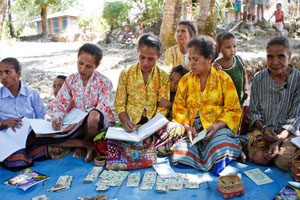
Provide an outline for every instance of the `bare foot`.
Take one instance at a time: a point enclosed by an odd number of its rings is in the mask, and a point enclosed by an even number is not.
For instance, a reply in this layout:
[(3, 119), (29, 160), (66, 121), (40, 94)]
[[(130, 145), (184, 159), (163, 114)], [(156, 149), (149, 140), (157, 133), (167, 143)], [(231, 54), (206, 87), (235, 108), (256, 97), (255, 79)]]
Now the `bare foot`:
[(84, 160), (86, 161), (84, 162), (88, 162), (87, 163), (92, 161), (94, 158), (96, 154), (96, 152), (93, 146), (87, 148), (87, 152)]
[(85, 149), (81, 148), (77, 147), (79, 148), (76, 148), (73, 154), (73, 158), (74, 157), (76, 158), (83, 157), (87, 154), (86, 153)]

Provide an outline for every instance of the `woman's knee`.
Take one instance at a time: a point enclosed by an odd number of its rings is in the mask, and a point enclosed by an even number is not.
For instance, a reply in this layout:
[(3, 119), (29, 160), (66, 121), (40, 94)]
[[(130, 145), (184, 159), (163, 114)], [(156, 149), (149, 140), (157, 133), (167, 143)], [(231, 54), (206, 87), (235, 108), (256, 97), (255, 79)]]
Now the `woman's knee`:
[(264, 152), (262, 151), (258, 151), (253, 154), (253, 158), (252, 159), (254, 163), (261, 165), (267, 165), (269, 164), (269, 160), (266, 159), (264, 155)]
[(87, 123), (88, 127), (94, 126), (97, 127), (99, 123), (100, 119), (100, 112), (96, 111), (95, 112), (94, 110), (90, 112), (87, 119)]

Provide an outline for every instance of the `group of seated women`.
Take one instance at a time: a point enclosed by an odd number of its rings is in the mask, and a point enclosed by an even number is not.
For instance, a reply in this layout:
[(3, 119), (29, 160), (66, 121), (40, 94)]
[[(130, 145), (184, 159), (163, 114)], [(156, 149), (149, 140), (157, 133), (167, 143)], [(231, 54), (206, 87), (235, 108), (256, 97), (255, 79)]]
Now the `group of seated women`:
[[(63, 84), (51, 106), (53, 114), (52, 121), (52, 128), (64, 132), (73, 130), (72, 134), (66, 138), (58, 139), (51, 138), (47, 139), (37, 138), (32, 132), (28, 139), (26, 148), (18, 151), (6, 158), (1, 164), (7, 168), (14, 169), (31, 165), (34, 160), (51, 158), (57, 149), (62, 151), (71, 147), (76, 148), (73, 154), (76, 157), (84, 157), (86, 162), (90, 162), (98, 151), (92, 140), (98, 133), (116, 124), (112, 109), (113, 102), (120, 123), (127, 132), (132, 132), (141, 124), (145, 123), (159, 113), (169, 117), (171, 122), (151, 137), (146, 139), (140, 143), (124, 142), (113, 140), (105, 141), (107, 159), (117, 161), (109, 163), (111, 169), (129, 169), (146, 167), (156, 161), (150, 155), (165, 154), (171, 155), (173, 164), (189, 165), (199, 170), (210, 171), (217, 176), (230, 162), (239, 158), (242, 150), (239, 134), (242, 110), (233, 80), (225, 71), (216, 68), (212, 65), (216, 54), (214, 45), (211, 39), (206, 36), (194, 36), (195, 31), (188, 22), (180, 22), (176, 34), (177, 38), (187, 37), (182, 55), (187, 58), (182, 59), (182, 63), (178, 63), (171, 70), (170, 75), (158, 66), (157, 62), (162, 54), (162, 46), (159, 38), (151, 33), (140, 36), (137, 45), (138, 62), (122, 71), (119, 80), (115, 100), (112, 99), (112, 84), (109, 79), (97, 71), (102, 57), (102, 50), (96, 45), (87, 43), (79, 48), (77, 63), (78, 72), (70, 75), (65, 80), (58, 84)], [(300, 150), (290, 142), (290, 139), (300, 133), (300, 72), (289, 64), (291, 53), (288, 38), (281, 36), (276, 36), (269, 41), (266, 48), (267, 56), (267, 68), (256, 74), (253, 80), (250, 96), (250, 119), (253, 132), (247, 134), (248, 142), (247, 152), (251, 161), (263, 165), (267, 165), (273, 162), (283, 170), (289, 170), (292, 160), (299, 159)], [(35, 118), (44, 118), (45, 112), (42, 102), (37, 91), (30, 88), (20, 81), (21, 73), (21, 66), (16, 58), (5, 58), (0, 63), (0, 78), (3, 85), (0, 89), (0, 127), (2, 131), (7, 128), (18, 129), (22, 124), (22, 117)], [(89, 113), (80, 126), (72, 124), (62, 130), (62, 121), (64, 117), (73, 107)], [(202, 130), (207, 131), (204, 139), (191, 146), (191, 140)], [(145, 155), (141, 160), (137, 159), (141, 154)]]

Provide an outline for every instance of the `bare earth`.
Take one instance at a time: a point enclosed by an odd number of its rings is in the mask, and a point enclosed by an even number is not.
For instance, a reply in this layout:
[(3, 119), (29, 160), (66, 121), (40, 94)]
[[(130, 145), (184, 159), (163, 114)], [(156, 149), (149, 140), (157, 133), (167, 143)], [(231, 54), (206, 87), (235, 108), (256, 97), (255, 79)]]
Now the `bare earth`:
[[(60, 74), (64, 75), (68, 75), (77, 71), (76, 63), (77, 57), (77, 50), (83, 43), (78, 42), (70, 43), (48, 43), (26, 42), (21, 42), (1, 41), (0, 48), (0, 58), (1, 60), (6, 57), (17, 57), (22, 64), (22, 81), (29, 85), (39, 90), (46, 107), (49, 109), (49, 103), (53, 100), (52, 87), (52, 82), (55, 77)], [(118, 44), (111, 44), (107, 46), (101, 46), (104, 53), (104, 56), (98, 69), (102, 73), (108, 77), (112, 82), (115, 90), (117, 86), (119, 75), (121, 70), (137, 61), (137, 55), (135, 47)], [(254, 70), (265, 62), (265, 46), (269, 38), (261, 38), (257, 37), (248, 41), (244, 40), (238, 41), (238, 53), (248, 64), (248, 71)], [(293, 51), (293, 56), (299, 57), (300, 53), (300, 39), (290, 39)], [(161, 64), (163, 58), (161, 58), (159, 64)]]

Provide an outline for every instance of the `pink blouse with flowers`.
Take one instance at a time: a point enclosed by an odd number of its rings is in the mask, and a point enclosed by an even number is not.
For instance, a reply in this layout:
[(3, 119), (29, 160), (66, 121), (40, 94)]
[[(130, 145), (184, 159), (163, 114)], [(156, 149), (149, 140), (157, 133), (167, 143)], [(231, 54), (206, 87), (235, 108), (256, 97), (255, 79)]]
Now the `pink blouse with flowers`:
[(68, 111), (72, 102), (74, 103), (75, 107), (83, 111), (88, 112), (93, 109), (96, 109), (102, 112), (106, 120), (104, 121), (113, 122), (114, 118), (110, 106), (111, 104), (112, 84), (110, 80), (99, 72), (95, 71), (90, 78), (86, 86), (83, 85), (82, 79), (79, 73), (75, 73), (69, 76), (65, 81), (52, 105), (52, 110), (56, 119), (62, 119)]

